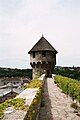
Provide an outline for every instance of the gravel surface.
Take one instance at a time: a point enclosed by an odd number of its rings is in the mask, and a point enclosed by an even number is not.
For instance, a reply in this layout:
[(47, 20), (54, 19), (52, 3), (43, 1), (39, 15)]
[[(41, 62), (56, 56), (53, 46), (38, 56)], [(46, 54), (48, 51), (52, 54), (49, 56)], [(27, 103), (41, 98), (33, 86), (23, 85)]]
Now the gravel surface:
[(41, 106), (39, 117), (39, 120), (80, 120), (80, 117), (75, 114), (77, 113), (74, 113), (74, 109), (70, 107), (71, 103), (72, 103), (72, 99), (68, 96), (63, 93), (62, 92), (60, 88), (56, 86), (58, 85), (54, 84), (54, 80), (52, 78), (48, 78), (45, 80), (44, 89), (43, 95), (43, 99), (44, 103), (42, 108)]

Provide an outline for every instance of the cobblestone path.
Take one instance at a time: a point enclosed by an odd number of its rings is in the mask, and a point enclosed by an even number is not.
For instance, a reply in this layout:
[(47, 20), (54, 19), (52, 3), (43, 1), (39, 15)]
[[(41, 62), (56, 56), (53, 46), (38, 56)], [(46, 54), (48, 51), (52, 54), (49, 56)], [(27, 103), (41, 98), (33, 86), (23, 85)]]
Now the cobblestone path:
[(70, 107), (70, 106), (72, 102), (71, 98), (66, 96), (64, 93), (62, 93), (60, 88), (55, 85), (57, 84), (54, 84), (54, 80), (51, 78), (47, 78), (45, 81), (44, 88), (43, 97), (44, 105), (45, 106), (41, 107), (40, 111), (39, 120), (80, 120), (80, 117), (75, 114), (77, 113), (74, 113), (74, 109)]

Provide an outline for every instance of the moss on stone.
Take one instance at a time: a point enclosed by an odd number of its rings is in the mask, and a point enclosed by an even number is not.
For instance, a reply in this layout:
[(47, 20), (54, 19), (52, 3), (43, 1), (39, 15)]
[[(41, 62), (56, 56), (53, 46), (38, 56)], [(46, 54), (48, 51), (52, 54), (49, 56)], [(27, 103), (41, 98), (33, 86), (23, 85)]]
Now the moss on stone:
[(37, 93), (30, 106), (24, 119), (25, 120), (36, 120), (37, 115), (38, 115), (41, 102), (42, 94), (42, 86), (43, 82), (40, 80), (32, 80), (32, 81), (27, 87), (27, 88), (31, 88), (38, 87), (39, 89)]
[(25, 87), (25, 89), (28, 88), (38, 88), (42, 87), (42, 80), (32, 80), (30, 84), (27, 84), (29, 85)]
[(3, 118), (5, 109), (12, 106), (16, 109), (26, 110), (27, 113), (24, 119), (25, 120), (35, 120), (37, 116), (37, 115), (39, 112), (40, 105), (41, 103), (42, 93), (42, 89), (43, 81), (41, 80), (32, 80), (30, 84), (29, 85), (25, 87), (25, 89), (30, 88), (39, 88), (38, 92), (37, 93), (30, 106), (26, 105), (25, 104), (25, 99), (21, 98), (11, 99), (6, 101), (1, 104), (0, 105), (0, 119), (2, 119)]
[(12, 106), (16, 109), (27, 110), (28, 108), (28, 106), (24, 105), (25, 103), (25, 99), (21, 98), (17, 98), (15, 99), (11, 99), (6, 101), (1, 104), (0, 105), (0, 118), (1, 120), (4, 115), (4, 111), (7, 110), (5, 109)]
[(40, 88), (37, 94), (32, 102), (32, 103), (29, 108), (25, 117), (24, 120), (36, 120), (37, 115), (38, 115), (41, 101), (42, 95), (42, 90)]

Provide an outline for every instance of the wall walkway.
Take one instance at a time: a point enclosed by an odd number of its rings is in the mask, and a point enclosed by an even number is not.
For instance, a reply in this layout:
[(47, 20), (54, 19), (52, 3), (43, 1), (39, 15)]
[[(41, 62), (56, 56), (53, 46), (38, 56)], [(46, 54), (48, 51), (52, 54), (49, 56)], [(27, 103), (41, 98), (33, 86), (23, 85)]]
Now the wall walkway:
[(64, 93), (62, 93), (61, 89), (58, 87), (57, 86), (54, 82), (55, 81), (51, 78), (47, 78), (45, 81), (44, 87), (43, 98), (44, 105), (45, 106), (41, 107), (40, 111), (39, 120), (80, 120), (80, 117), (78, 116), (74, 113), (74, 109), (70, 107), (70, 106), (72, 102), (71, 98), (66, 96)]

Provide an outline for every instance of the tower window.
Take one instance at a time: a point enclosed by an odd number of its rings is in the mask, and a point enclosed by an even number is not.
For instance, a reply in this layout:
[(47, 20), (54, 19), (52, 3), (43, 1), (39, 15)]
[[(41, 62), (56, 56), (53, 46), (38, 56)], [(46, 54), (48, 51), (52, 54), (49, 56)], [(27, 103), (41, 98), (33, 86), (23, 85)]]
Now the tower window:
[(42, 57), (46, 57), (46, 52), (42, 52)]
[(33, 58), (35, 58), (35, 52), (33, 52)]
[(36, 67), (39, 68), (40, 64), (40, 62), (37, 62), (37, 63)]

